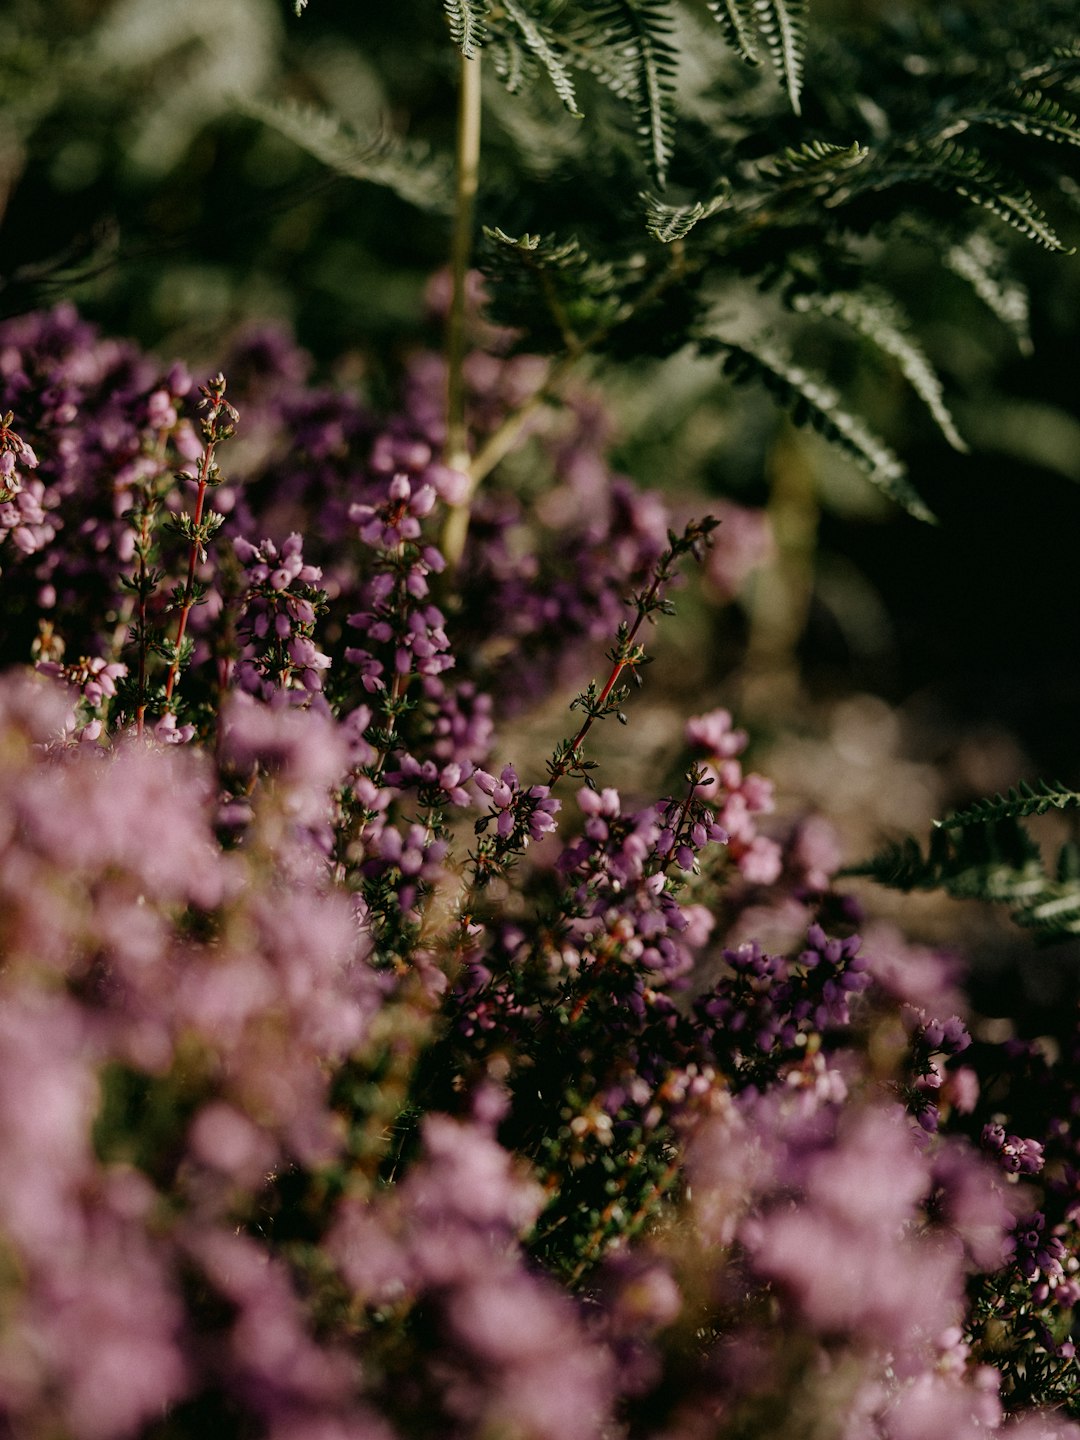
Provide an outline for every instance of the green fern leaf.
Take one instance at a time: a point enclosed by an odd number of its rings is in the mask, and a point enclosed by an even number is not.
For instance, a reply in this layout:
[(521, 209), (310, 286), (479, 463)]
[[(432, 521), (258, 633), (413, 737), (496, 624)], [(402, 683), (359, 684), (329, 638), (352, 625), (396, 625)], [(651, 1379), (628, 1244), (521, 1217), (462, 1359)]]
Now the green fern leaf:
[(982, 231), (975, 231), (964, 240), (950, 247), (944, 254), (944, 262), (950, 270), (968, 283), (982, 302), (1013, 335), (1022, 354), (1029, 357), (1034, 350), (1030, 329), (1030, 303), (1027, 289), (1010, 271), (1008, 254), (1005, 248)]
[(333, 170), (348, 177), (386, 187), (420, 209), (442, 213), (452, 206), (452, 178), (449, 164), (432, 154), (425, 145), (385, 133), (372, 137), (359, 137), (330, 114), (288, 101), (279, 104), (245, 101), (240, 103), (243, 111), (281, 133)]
[(844, 870), (842, 874), (864, 877), (901, 892), (940, 890), (953, 897), (1007, 904), (1014, 923), (1034, 931), (1040, 943), (1051, 943), (1080, 933), (1080, 848), (1069, 843), (1060, 850), (1054, 876), (1047, 873), (1037, 844), (1015, 818), (1007, 817), (951, 832), (935, 829), (926, 854), (912, 836), (891, 844), (869, 860)]
[(566, 66), (554, 48), (550, 38), (536, 21), (531, 18), (515, 0), (503, 0), (507, 15), (518, 29), (526, 46), (536, 57), (547, 72), (556, 91), (566, 108), (573, 115), (579, 117), (581, 113), (578, 108), (573, 80)]
[(749, 64), (759, 64), (759, 46), (764, 48), (775, 71), (786, 91), (793, 111), (799, 115), (803, 67), (806, 0), (708, 0), (708, 7), (722, 30), (726, 40), (741, 58)]
[(753, 34), (752, 0), (708, 0), (708, 7), (720, 26), (728, 43), (745, 62), (752, 65), (760, 63), (759, 55)]
[(670, 0), (589, 0), (588, 8), (592, 24), (599, 27), (605, 48), (619, 52), (632, 68), (634, 79), (632, 95), (639, 136), (656, 183), (662, 188), (665, 183), (674, 143), (674, 96), (677, 53), (670, 37), (673, 29)]
[(813, 140), (785, 150), (763, 162), (759, 167), (762, 172), (789, 181), (814, 181), (846, 171), (862, 164), (870, 153), (867, 147), (855, 141), (849, 147), (817, 140)]
[(974, 110), (962, 116), (938, 138), (945, 141), (972, 125), (982, 125), (1066, 145), (1080, 146), (1080, 117), (1039, 91), (1022, 91), (1014, 89), (1007, 93), (1004, 103)]
[(651, 194), (643, 192), (641, 197), (645, 204), (646, 214), (646, 228), (654, 238), (666, 244), (682, 239), (699, 223), (720, 211), (730, 200), (730, 189), (725, 187), (709, 200), (681, 206), (667, 205)]
[(859, 419), (845, 410), (838, 395), (824, 380), (796, 366), (764, 343), (752, 349), (710, 337), (697, 343), (703, 354), (725, 353), (724, 371), (738, 383), (754, 379), (765, 385), (797, 425), (808, 425), (853, 460), (876, 486), (916, 518), (933, 523), (934, 517), (907, 480), (905, 467), (896, 454)]
[(771, 61), (786, 90), (792, 109), (796, 115), (801, 113), (800, 99), (802, 82), (806, 4), (804, 0), (753, 0), (755, 19)]
[(891, 297), (878, 289), (858, 292), (835, 292), (828, 294), (798, 294), (792, 301), (793, 308), (803, 313), (810, 312), (839, 320), (863, 336), (895, 361), (907, 381), (926, 406), (948, 443), (959, 452), (968, 453), (968, 446), (959, 433), (945, 402), (942, 382), (919, 343), (910, 333), (905, 318)]
[(532, 84), (540, 69), (534, 55), (517, 42), (517, 37), (500, 34), (488, 37), (486, 50), (490, 55), (494, 72), (506, 90), (512, 95), (518, 95)]
[(977, 152), (962, 147), (951, 141), (881, 162), (869, 175), (855, 177), (847, 193), (851, 195), (867, 190), (880, 191), (899, 185), (924, 185), (940, 190), (949, 191), (994, 214), (1025, 236), (1053, 251), (1062, 251), (1066, 248), (1051, 227), (1045, 214), (1022, 184), (1013, 177), (1007, 177)]
[(480, 260), (485, 273), (493, 282), (493, 317), (500, 323), (529, 330), (530, 346), (546, 352), (577, 348), (592, 335), (608, 328), (619, 312), (620, 299), (613, 265), (595, 261), (573, 236), (568, 240), (529, 234), (516, 237), (484, 227), (485, 248)]
[(1038, 781), (1034, 785), (1024, 782), (1008, 791), (1006, 795), (997, 794), (991, 799), (981, 799), (969, 807), (934, 823), (937, 827), (950, 830), (973, 825), (1045, 814), (1051, 809), (1064, 810), (1080, 807), (1080, 793), (1061, 784)]
[(633, 103), (637, 90), (637, 72), (633, 46), (619, 41), (617, 32), (599, 16), (600, 24), (584, 5), (582, 11), (560, 35), (561, 47), (576, 69), (589, 73), (606, 89), (621, 100)]
[(465, 58), (473, 59), (486, 40), (486, 27), (484, 22), (489, 10), (487, 0), (443, 0), (452, 39)]

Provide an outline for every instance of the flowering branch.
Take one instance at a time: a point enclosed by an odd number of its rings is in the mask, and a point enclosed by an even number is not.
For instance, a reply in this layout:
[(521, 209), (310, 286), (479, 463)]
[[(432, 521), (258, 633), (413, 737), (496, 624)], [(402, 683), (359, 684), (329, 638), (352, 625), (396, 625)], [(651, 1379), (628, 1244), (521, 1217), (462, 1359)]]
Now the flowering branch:
[(224, 516), (212, 510), (203, 515), (207, 489), (221, 483), (221, 476), (214, 458), (217, 445), (232, 436), (239, 418), (237, 410), (224, 399), (226, 384), (224, 376), (219, 374), (200, 388), (199, 408), (206, 412), (201, 422), (204, 445), (196, 477), (185, 471), (180, 473), (180, 478), (197, 483), (194, 516), (180, 516), (175, 527), (190, 543), (187, 575), (183, 590), (174, 596), (179, 605), (179, 623), (165, 683), (165, 705), (170, 708), (177, 677), (185, 657), (186, 629), (190, 612), (202, 597), (196, 578), (197, 565), (205, 558), (207, 544), (223, 522)]
[(583, 759), (582, 746), (595, 721), (614, 713), (621, 723), (626, 723), (621, 707), (629, 692), (626, 686), (618, 684), (624, 671), (629, 671), (640, 684), (638, 670), (649, 661), (643, 646), (636, 641), (644, 621), (655, 623), (655, 614), (674, 614), (674, 607), (663, 595), (664, 587), (674, 578), (676, 562), (688, 553), (698, 559), (719, 522), (710, 516), (700, 521), (691, 521), (680, 536), (669, 530), (669, 548), (660, 556), (649, 588), (630, 598), (637, 612), (633, 624), (620, 624), (615, 646), (609, 653), (613, 668), (599, 692), (594, 682), (572, 702), (571, 708), (584, 711), (585, 718), (573, 739), (561, 742), (548, 764), (549, 783), (552, 787), (567, 774), (579, 775), (588, 782), (587, 772), (593, 765)]

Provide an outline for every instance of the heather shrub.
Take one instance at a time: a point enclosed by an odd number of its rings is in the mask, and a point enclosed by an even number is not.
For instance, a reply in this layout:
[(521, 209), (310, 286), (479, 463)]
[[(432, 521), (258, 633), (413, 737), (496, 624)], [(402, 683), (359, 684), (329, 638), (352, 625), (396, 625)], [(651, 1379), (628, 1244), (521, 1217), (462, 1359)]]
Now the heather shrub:
[[(451, 267), (428, 287), (443, 348), (418, 347), (367, 387), (323, 380), (285, 328), (263, 324), (220, 339), (220, 371), (205, 379), (104, 334), (67, 302), (0, 321), (0, 956), (0, 1414), (13, 1437), (520, 1440), (1068, 1438), (1080, 1434), (1072, 1324), (1080, 1297), (1076, 1029), (1059, 1046), (972, 1012), (961, 962), (876, 922), (846, 890), (837, 838), (818, 816), (778, 819), (773, 784), (751, 767), (751, 736), (711, 694), (669, 739), (663, 762), (611, 784), (597, 739), (634, 723), (635, 693), (680, 604), (737, 604), (745, 579), (785, 543), (759, 508), (641, 485), (613, 463), (613, 424), (593, 355), (617, 368), (693, 345), (738, 381), (756, 378), (916, 516), (927, 509), (900, 460), (818, 377), (768, 344), (702, 327), (725, 286), (749, 281), (799, 315), (825, 310), (885, 345), (952, 445), (963, 445), (926, 357), (880, 293), (863, 294), (855, 259), (879, 228), (956, 224), (972, 256), (983, 234), (969, 210), (1060, 249), (1039, 202), (956, 136), (972, 128), (1078, 144), (1076, 120), (1057, 97), (1075, 83), (1075, 48), (1001, 91), (1002, 31), (984, 45), (985, 96), (957, 89), (944, 36), (925, 24), (912, 51), (936, 79), (923, 112), (892, 74), (872, 146), (794, 137), (804, 87), (801, 4), (710, 4), (722, 41), (769, 66), (759, 89), (742, 75), (730, 124), (759, 131), (759, 152), (737, 151), (730, 181), (694, 191), (708, 154), (701, 112), (676, 85), (675, 4), (454, 4), (444, 6), (462, 61)], [(596, 142), (697, 199), (643, 198), (651, 244), (488, 231), (484, 278), (473, 269), (471, 167), (480, 51), (514, 91), (546, 74), (567, 110), (602, 87)], [(861, 867), (887, 883), (999, 899), (1050, 939), (1080, 925), (1075, 846), (1045, 869), (1023, 821), (1080, 802), (1065, 785), (1028, 785), (949, 817), (926, 853), (911, 839)], [(442, 172), (393, 147), (351, 158), (354, 171), (425, 203)], [(815, 104), (850, 117), (867, 54), (852, 41)], [(289, 112), (290, 132), (344, 166), (341, 139)], [(677, 161), (679, 118), (697, 142)]]

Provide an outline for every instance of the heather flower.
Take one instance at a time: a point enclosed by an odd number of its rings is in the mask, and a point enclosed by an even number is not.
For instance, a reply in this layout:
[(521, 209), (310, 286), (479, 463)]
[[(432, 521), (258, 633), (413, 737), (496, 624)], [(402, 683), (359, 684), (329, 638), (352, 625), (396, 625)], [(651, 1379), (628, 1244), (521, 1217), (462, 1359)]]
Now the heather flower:
[(532, 840), (538, 840), (555, 829), (555, 817), (562, 803), (550, 795), (549, 787), (544, 785), (522, 787), (513, 766), (506, 765), (498, 778), (478, 768), (471, 777), (474, 784), (490, 801), (489, 816), (477, 824), (477, 833), (484, 833), (489, 819), (494, 820), (495, 834), (510, 848), (523, 848)]
[(293, 692), (289, 700), (298, 700), (319, 692), (331, 658), (318, 649), (313, 639), (316, 617), (325, 597), (316, 588), (323, 577), (320, 568), (304, 563), (302, 538), (294, 532), (283, 542), (280, 552), (272, 540), (264, 540), (258, 548), (239, 536), (234, 541), (235, 552), (245, 566), (246, 592), (241, 603), (237, 630), (250, 649), (236, 661), (235, 676), (239, 688), (271, 701), (279, 692)]
[[(472, 480), (443, 464), (445, 371), (438, 356), (413, 357), (399, 413), (379, 417), (351, 392), (307, 384), (308, 360), (281, 334), (247, 337), (229, 385), (245, 404), (234, 484), (216, 487), (228, 542), (204, 568), (176, 465), (213, 469), (192, 428), (192, 377), (99, 336), (65, 308), (0, 324), (0, 406), (15, 411), (0, 433), (8, 595), (49, 681), (0, 683), (0, 1268), (0, 1411), (12, 1432), (104, 1440), (219, 1423), (279, 1440), (391, 1440), (392, 1434), (596, 1440), (623, 1430), (680, 1440), (754, 1432), (764, 1410), (856, 1440), (1068, 1431), (1051, 1419), (1002, 1423), (997, 1388), (1014, 1404), (1017, 1381), (1060, 1400), (1074, 1359), (1067, 1312), (1080, 1301), (1073, 1049), (1052, 1062), (1030, 1043), (972, 1043), (954, 965), (877, 927), (851, 934), (859, 908), (831, 890), (840, 848), (816, 817), (765, 835), (774, 787), (743, 766), (748, 737), (721, 708), (688, 723), (686, 784), (658, 800), (595, 778), (564, 817), (554, 788), (587, 771), (558, 750), (542, 785), (493, 764), (496, 717), (546, 695), (615, 640), (615, 680), (641, 663), (621, 632), (627, 592), (658, 600), (670, 519), (664, 502), (609, 470), (610, 423), (598, 398), (567, 386), (561, 408), (536, 407), (522, 430), (553, 480), (544, 493), (515, 494), (512, 464), (484, 478), (452, 577), (433, 538)], [(549, 365), (503, 337), (465, 363), (471, 424), (480, 445), (545, 383)], [(732, 509), (709, 559), (713, 589), (734, 592), (754, 545)], [(174, 645), (169, 606), (191, 613), (191, 645)], [(185, 693), (158, 706), (162, 660)], [(216, 381), (202, 397), (226, 427), (232, 418)]]
[(798, 1207), (777, 1203), (760, 1218), (744, 1224), (742, 1234), (756, 1271), (780, 1286), (806, 1323), (825, 1336), (851, 1336), (902, 1354), (924, 1344), (954, 1321), (961, 1305), (960, 1274), (940, 1248), (909, 1233), (930, 1180), (924, 1160), (896, 1113), (868, 1110), (839, 1131), (834, 1143), (809, 1152), (797, 1162), (802, 1200)]
[(1007, 1134), (1004, 1126), (997, 1122), (989, 1122), (983, 1127), (981, 1139), (984, 1150), (993, 1155), (1004, 1172), (1011, 1177), (1037, 1174), (1044, 1166), (1043, 1144), (1033, 1139), (1025, 1139), (1015, 1135)]

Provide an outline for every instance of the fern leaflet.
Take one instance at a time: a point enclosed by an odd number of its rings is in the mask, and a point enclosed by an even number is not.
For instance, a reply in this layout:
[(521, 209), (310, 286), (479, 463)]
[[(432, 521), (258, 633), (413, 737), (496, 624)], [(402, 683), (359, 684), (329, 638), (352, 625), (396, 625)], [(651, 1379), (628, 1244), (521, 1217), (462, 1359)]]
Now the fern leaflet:
[(1010, 129), (1020, 134), (1073, 146), (1080, 146), (1080, 117), (1038, 91), (1024, 92), (1014, 91), (1010, 97), (1014, 104), (975, 111), (967, 117), (969, 123), (980, 124), (1000, 129)]
[(800, 99), (802, 83), (805, 17), (806, 7), (805, 0), (752, 0), (757, 23), (774, 68), (784, 84), (793, 112), (797, 115), (801, 113)]
[(1030, 329), (1030, 304), (1027, 288), (1010, 272), (1007, 251), (989, 236), (980, 231), (975, 231), (964, 240), (950, 247), (943, 257), (946, 266), (969, 284), (981, 301), (1013, 335), (1022, 354), (1030, 356), (1034, 349)]
[(727, 41), (743, 60), (751, 64), (758, 63), (758, 45), (763, 46), (776, 73), (784, 87), (794, 114), (799, 114), (803, 67), (806, 0), (708, 0), (708, 7), (721, 28)]
[(246, 113), (275, 129), (329, 167), (348, 177), (376, 184), (392, 190), (409, 203), (428, 211), (445, 212), (451, 207), (452, 185), (449, 163), (433, 156), (424, 144), (404, 140), (386, 133), (366, 138), (354, 135), (333, 117), (323, 112), (288, 101), (278, 105), (246, 100), (241, 104)]
[(567, 67), (554, 48), (548, 36), (515, 0), (503, 0), (507, 15), (518, 29), (526, 46), (538, 59), (548, 74), (557, 93), (568, 111), (575, 116), (580, 117), (573, 80)]
[(800, 294), (792, 302), (794, 308), (804, 313), (809, 311), (839, 320), (863, 336), (895, 361), (906, 380), (926, 406), (948, 443), (959, 452), (967, 453), (968, 447), (959, 432), (945, 402), (943, 385), (925, 352), (907, 328), (905, 319), (890, 296), (878, 290)]
[(647, 231), (656, 239), (666, 244), (682, 239), (700, 222), (715, 214), (729, 202), (730, 190), (725, 187), (709, 200), (681, 206), (667, 205), (651, 194), (643, 192), (641, 197), (645, 203)]
[(520, 94), (534, 79), (539, 68), (534, 55), (517, 43), (515, 38), (504, 35), (489, 36), (486, 48), (491, 57), (494, 72), (507, 91), (512, 95)]
[(708, 6), (721, 28), (728, 43), (746, 63), (754, 65), (760, 63), (753, 33), (751, 6), (748, 0), (708, 0)]
[(785, 180), (798, 182), (815, 181), (855, 167), (863, 163), (870, 153), (867, 147), (855, 141), (849, 146), (836, 145), (818, 139), (788, 148), (761, 164), (761, 170)]
[(754, 378), (764, 384), (797, 425), (808, 425), (853, 460), (876, 486), (916, 518), (932, 523), (935, 518), (907, 480), (906, 470), (899, 457), (860, 420), (843, 409), (839, 395), (820, 378), (791, 363), (766, 344), (752, 349), (710, 337), (697, 343), (704, 354), (725, 353), (724, 371), (739, 384)]
[(486, 40), (485, 18), (488, 12), (488, 0), (443, 0), (452, 39), (466, 59), (473, 59)]
[(1032, 785), (1025, 781), (1009, 790), (1006, 795), (997, 794), (991, 799), (981, 799), (969, 807), (934, 823), (938, 828), (950, 830), (972, 825), (1045, 814), (1051, 809), (1064, 810), (1080, 807), (1080, 793), (1061, 784), (1039, 781)]
[(934, 831), (925, 854), (914, 837), (890, 845), (866, 862), (846, 869), (843, 874), (865, 877), (902, 892), (941, 890), (953, 897), (1008, 904), (1014, 922), (1035, 932), (1040, 942), (1047, 943), (1080, 934), (1080, 848), (1070, 842), (1061, 848), (1053, 875), (1047, 872), (1037, 844), (1016, 820), (1008, 818), (951, 833), (941, 829)]
[(530, 330), (530, 343), (542, 351), (574, 350), (611, 324), (619, 311), (619, 297), (613, 265), (595, 261), (573, 236), (565, 242), (554, 237), (526, 234), (516, 237), (484, 227), (485, 249), (482, 258), (484, 272), (494, 280), (495, 318), (501, 323)]
[(1046, 216), (1030, 194), (1014, 177), (1006, 177), (979, 154), (950, 141), (932, 145), (925, 150), (886, 161), (863, 177), (856, 176), (847, 193), (851, 195), (866, 190), (881, 191), (897, 185), (920, 184), (951, 192), (996, 215), (1022, 234), (1053, 251), (1062, 251), (1066, 248), (1052, 229)]
[(669, 0), (590, 0), (589, 8), (593, 22), (603, 27), (605, 48), (617, 51), (632, 65), (634, 80), (632, 96), (636, 115), (637, 129), (656, 183), (662, 188), (665, 183), (674, 141), (674, 96), (677, 53), (670, 39), (673, 27)]

